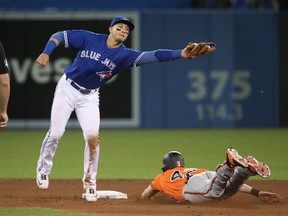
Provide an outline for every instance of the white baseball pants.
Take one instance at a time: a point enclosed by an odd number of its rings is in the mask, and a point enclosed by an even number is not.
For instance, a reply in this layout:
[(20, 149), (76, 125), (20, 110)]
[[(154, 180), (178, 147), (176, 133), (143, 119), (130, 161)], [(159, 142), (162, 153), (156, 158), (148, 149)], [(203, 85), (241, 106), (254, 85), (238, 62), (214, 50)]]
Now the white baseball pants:
[(66, 79), (66, 75), (64, 74), (59, 81), (56, 88), (53, 101), (51, 113), (50, 126), (45, 138), (43, 141), (37, 166), (37, 172), (48, 175), (50, 174), (53, 164), (53, 160), (59, 141), (63, 135), (68, 121), (72, 112), (75, 110), (77, 118), (82, 130), (86, 146), (84, 152), (84, 165), (83, 186), (85, 190), (88, 187), (92, 187), (96, 190), (96, 178), (97, 174), (100, 149), (100, 144), (99, 142), (95, 153), (92, 158), (88, 156), (90, 151), (88, 143), (88, 138), (95, 136), (99, 136), (100, 117), (99, 108), (99, 94), (98, 90), (89, 94), (85, 95), (76, 90)]

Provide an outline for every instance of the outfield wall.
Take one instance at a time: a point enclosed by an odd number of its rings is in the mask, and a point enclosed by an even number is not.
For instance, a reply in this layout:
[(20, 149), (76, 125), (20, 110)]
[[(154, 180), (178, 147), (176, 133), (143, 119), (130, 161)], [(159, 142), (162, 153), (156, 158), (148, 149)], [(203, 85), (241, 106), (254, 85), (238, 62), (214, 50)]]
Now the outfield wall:
[[(0, 13), (1, 26), (5, 25), (7, 31), (1, 33), (1, 40), (5, 47), (11, 70), (11, 97), (9, 105), (10, 123), (8, 128), (47, 128), (49, 124), (50, 108), (56, 83), (64, 66), (68, 64), (74, 59), (69, 50), (57, 50), (53, 55), (51, 66), (48, 70), (41, 70), (35, 65), (34, 61), (43, 48), (50, 35), (56, 31), (71, 28), (83, 28), (93, 31), (95, 21), (95, 31), (107, 33), (106, 29), (110, 20), (114, 15), (125, 14), (135, 22), (136, 26), (127, 45), (136, 49), (151, 50), (160, 48), (181, 49), (190, 41), (214, 41), (217, 45), (217, 50), (212, 55), (198, 58), (192, 61), (182, 60), (171, 62), (146, 65), (124, 73), (111, 83), (103, 88), (101, 111), (103, 128), (206, 128), (279, 127), (280, 112), (279, 85), (279, 53), (278, 40), (279, 36), (278, 17), (277, 13), (272, 11), (262, 12), (245, 12), (203, 11), (199, 12), (175, 11), (111, 12), (83, 12), (41, 13), (31, 12), (15, 13), (17, 18), (13, 17), (10, 13)], [(73, 115), (68, 127), (79, 128), (76, 119)], [(18, 34), (11, 35), (12, 29), (17, 29)], [(126, 101), (119, 104), (114, 102), (117, 101)], [(287, 64), (282, 62), (282, 68)]]
[(191, 62), (183, 60), (155, 65), (144, 66), (141, 71), (142, 116), (141, 121), (143, 127), (209, 127), (277, 127), (279, 123), (279, 99), (278, 94), (279, 82), (278, 75), (279, 71), (278, 60), (278, 37), (277, 14), (272, 12), (252, 12), (248, 13), (238, 12), (213, 13), (208, 12), (180, 13), (148, 13), (142, 15), (142, 49), (147, 50), (163, 47), (175, 49), (183, 47), (187, 41), (214, 41), (217, 45), (217, 51), (210, 56), (197, 58)]

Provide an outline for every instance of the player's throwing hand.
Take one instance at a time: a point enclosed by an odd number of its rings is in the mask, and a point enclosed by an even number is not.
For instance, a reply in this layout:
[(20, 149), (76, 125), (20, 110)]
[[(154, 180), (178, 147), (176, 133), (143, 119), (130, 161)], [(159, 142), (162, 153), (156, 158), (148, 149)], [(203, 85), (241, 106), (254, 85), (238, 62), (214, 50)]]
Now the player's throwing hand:
[(36, 60), (37, 63), (43, 67), (46, 67), (48, 65), (49, 61), (49, 56), (47, 54), (43, 53), (42, 52)]

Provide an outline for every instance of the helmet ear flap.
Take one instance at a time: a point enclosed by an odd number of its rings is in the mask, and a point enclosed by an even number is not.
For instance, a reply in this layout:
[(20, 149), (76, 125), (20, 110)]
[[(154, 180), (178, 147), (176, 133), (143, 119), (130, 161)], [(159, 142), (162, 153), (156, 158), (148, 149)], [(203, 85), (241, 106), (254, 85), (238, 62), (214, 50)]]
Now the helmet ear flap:
[(163, 167), (161, 168), (164, 173), (167, 170), (172, 169), (176, 167), (183, 167), (185, 166), (184, 162), (184, 158), (180, 152), (176, 151), (171, 151), (164, 155), (163, 160)]

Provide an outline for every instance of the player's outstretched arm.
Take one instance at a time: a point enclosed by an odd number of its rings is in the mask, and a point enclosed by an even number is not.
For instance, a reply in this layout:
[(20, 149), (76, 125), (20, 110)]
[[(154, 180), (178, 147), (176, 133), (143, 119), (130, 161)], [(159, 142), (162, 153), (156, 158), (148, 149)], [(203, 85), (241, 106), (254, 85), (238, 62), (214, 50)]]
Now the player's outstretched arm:
[(157, 190), (153, 190), (150, 185), (149, 185), (143, 192), (141, 196), (142, 199), (149, 199), (154, 196), (154, 195), (158, 193), (158, 192)]
[(266, 202), (271, 203), (279, 202), (281, 198), (281, 196), (275, 193), (268, 192), (266, 191), (262, 191), (254, 188), (246, 184), (244, 184), (240, 187), (239, 191), (241, 192), (250, 194), (259, 198), (262, 202)]
[(212, 42), (207, 42), (193, 43), (191, 42), (187, 44), (187, 45), (184, 49), (180, 50), (159, 49), (147, 52), (147, 51), (142, 53), (139, 57), (138, 61), (136, 62), (136, 66), (138, 66), (150, 63), (159, 62), (165, 62), (183, 58), (186, 59), (191, 59), (191, 60), (198, 56), (203, 55), (208, 55), (213, 52), (216, 48), (216, 44)]

